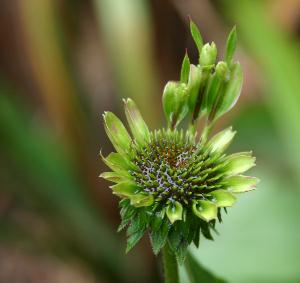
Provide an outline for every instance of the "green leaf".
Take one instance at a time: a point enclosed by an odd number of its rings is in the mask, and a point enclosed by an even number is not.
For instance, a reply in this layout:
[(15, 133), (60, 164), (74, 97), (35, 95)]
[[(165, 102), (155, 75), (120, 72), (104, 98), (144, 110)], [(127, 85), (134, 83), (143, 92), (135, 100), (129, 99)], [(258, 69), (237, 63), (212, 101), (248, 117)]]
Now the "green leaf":
[(225, 60), (230, 67), (233, 57), (234, 53), (236, 49), (237, 41), (237, 37), (236, 26), (234, 26), (229, 34), (228, 38), (227, 39), (226, 49), (225, 56)]
[(210, 283), (225, 283), (227, 282), (223, 280), (218, 278), (210, 272), (203, 267), (194, 257), (190, 252), (188, 252), (186, 257), (185, 264), (185, 268), (186, 270), (191, 283), (197, 283), (201, 282)]
[(212, 220), (216, 218), (217, 216), (217, 206), (213, 203), (209, 201), (205, 200), (201, 200), (197, 201), (194, 201), (192, 208), (195, 215), (207, 222)]
[(190, 61), (187, 53), (186, 53), (183, 60), (181, 70), (180, 81), (183, 83), (187, 83), (188, 81), (190, 69)]
[(150, 232), (150, 239), (152, 247), (154, 254), (158, 254), (161, 249), (166, 243), (168, 235), (169, 229), (169, 224), (167, 220), (163, 220), (161, 224), (159, 229)]
[(248, 154), (242, 153), (237, 153), (235, 154), (229, 155), (229, 156), (225, 158), (227, 163), (224, 169), (225, 170), (225, 174), (229, 176), (232, 175), (237, 175), (243, 173), (251, 168), (255, 166), (255, 158)]
[(166, 211), (167, 216), (172, 224), (176, 221), (178, 220), (182, 220), (183, 208), (181, 204), (179, 202), (175, 201), (171, 203), (170, 203), (167, 208)]
[(227, 186), (227, 190), (234, 193), (241, 193), (249, 191), (254, 190), (259, 181), (259, 179), (254, 177), (239, 175), (235, 176), (232, 176), (228, 178), (224, 181), (225, 186)]
[(232, 67), (231, 69), (231, 73), (230, 80), (228, 81), (224, 87), (224, 92), (222, 96), (220, 96), (216, 110), (215, 119), (219, 118), (221, 116), (233, 108), (237, 101), (241, 93), (242, 86), (243, 82), (243, 73), (241, 67), (239, 63), (235, 63)]
[(225, 190), (218, 190), (211, 192), (210, 195), (213, 196), (213, 200), (212, 200), (217, 206), (218, 207), (229, 207), (233, 205), (236, 201), (236, 197), (231, 193)]
[(143, 145), (150, 140), (150, 133), (147, 125), (141, 115), (141, 114), (133, 100), (132, 101), (129, 97), (127, 100), (123, 100), (124, 102), (126, 118), (127, 118), (130, 128), (134, 138), (138, 144), (142, 146)]
[(203, 42), (202, 37), (198, 28), (196, 24), (191, 20), (190, 21), (190, 31), (193, 39), (197, 47), (199, 54), (200, 55), (203, 44)]
[(206, 67), (214, 65), (216, 60), (217, 54), (217, 48), (214, 42), (210, 43), (212, 44), (207, 43), (203, 46), (200, 55), (200, 65), (204, 67)]
[(232, 127), (230, 127), (218, 133), (210, 139), (207, 145), (208, 151), (212, 154), (220, 154), (224, 152), (230, 144), (232, 141), (236, 133), (236, 131), (232, 131)]
[(117, 151), (121, 154), (125, 153), (125, 154), (129, 152), (130, 150), (132, 140), (123, 124), (118, 117), (117, 117), (111, 112), (106, 112), (103, 114), (104, 124), (105, 130), (110, 140)]
[(139, 241), (143, 236), (145, 232), (145, 228), (144, 230), (140, 230), (132, 234), (127, 238), (127, 242), (126, 253), (128, 253)]
[(140, 186), (139, 188), (134, 182), (127, 181), (125, 181), (109, 187), (113, 190), (113, 193), (119, 196), (124, 197), (131, 197), (135, 194), (140, 190)]

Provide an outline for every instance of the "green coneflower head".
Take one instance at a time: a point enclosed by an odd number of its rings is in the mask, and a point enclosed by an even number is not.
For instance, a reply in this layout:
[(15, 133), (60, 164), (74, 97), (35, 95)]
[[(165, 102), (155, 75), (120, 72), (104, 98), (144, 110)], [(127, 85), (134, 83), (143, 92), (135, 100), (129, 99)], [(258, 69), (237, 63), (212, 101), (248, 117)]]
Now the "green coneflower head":
[[(208, 138), (213, 125), (218, 118), (232, 108), (239, 96), (242, 83), (242, 72), (239, 64), (232, 62), (236, 39), (235, 28), (229, 35), (225, 60), (215, 64), (216, 48), (214, 44), (202, 46), (202, 40), (196, 27), (191, 21), (191, 31), (199, 51), (199, 65), (190, 64), (187, 53), (183, 61), (180, 81), (167, 83), (163, 95), (163, 107), (169, 127), (158, 130), (150, 131), (135, 103), (130, 99), (124, 100), (125, 112), (131, 133), (130, 135), (122, 122), (111, 111), (103, 114), (105, 130), (116, 151), (102, 159), (112, 171), (103, 173), (100, 176), (116, 184), (110, 187), (115, 195), (121, 198), (120, 202), (122, 222), (119, 229), (127, 228), (128, 243), (127, 250), (131, 249), (141, 238), (145, 232), (149, 232), (153, 251), (157, 254), (167, 241), (177, 258), (183, 260), (188, 245), (193, 242), (198, 247), (201, 232), (206, 238), (212, 239), (211, 229), (215, 229), (216, 220), (222, 222), (221, 212), (234, 204), (238, 193), (253, 190), (258, 182), (257, 178), (241, 175), (256, 164), (251, 152), (244, 152), (228, 155), (224, 153), (234, 138), (235, 132), (230, 127)], [(205, 126), (200, 136), (196, 130), (197, 118), (206, 115)], [(191, 121), (187, 130), (177, 128), (180, 122), (189, 116)]]

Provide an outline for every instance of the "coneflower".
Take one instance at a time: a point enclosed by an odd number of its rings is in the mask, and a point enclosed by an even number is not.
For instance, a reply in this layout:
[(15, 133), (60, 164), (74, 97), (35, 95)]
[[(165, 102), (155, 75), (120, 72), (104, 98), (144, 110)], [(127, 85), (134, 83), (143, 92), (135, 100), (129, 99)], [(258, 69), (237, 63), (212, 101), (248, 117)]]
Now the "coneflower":
[[(212, 240), (211, 230), (215, 229), (216, 221), (222, 222), (222, 212), (235, 203), (237, 194), (253, 190), (258, 182), (257, 178), (241, 175), (256, 164), (251, 152), (242, 152), (228, 155), (224, 153), (236, 134), (230, 127), (216, 134), (211, 139), (209, 136), (215, 121), (234, 106), (240, 94), (242, 85), (242, 73), (240, 65), (232, 60), (236, 44), (236, 32), (234, 28), (228, 36), (225, 60), (216, 64), (217, 49), (214, 43), (203, 45), (198, 28), (191, 21), (190, 26), (192, 35), (199, 51), (199, 64), (191, 65), (187, 53), (183, 61), (179, 82), (168, 82), (163, 93), (163, 107), (167, 122), (167, 127), (158, 130), (150, 131), (135, 103), (130, 99), (124, 100), (125, 112), (131, 133), (130, 135), (121, 121), (112, 112), (105, 112), (103, 116), (105, 129), (108, 136), (116, 150), (103, 159), (112, 172), (101, 173), (101, 177), (115, 183), (111, 188), (114, 194), (120, 197), (121, 216), (122, 220), (119, 230), (127, 227), (127, 252), (137, 243), (145, 233), (149, 232), (154, 253), (157, 254), (165, 245), (182, 263), (188, 246), (193, 243), (198, 247), (200, 235)], [(205, 125), (200, 135), (196, 127), (200, 117), (205, 117)], [(187, 117), (190, 121), (186, 129), (179, 128), (180, 123)]]

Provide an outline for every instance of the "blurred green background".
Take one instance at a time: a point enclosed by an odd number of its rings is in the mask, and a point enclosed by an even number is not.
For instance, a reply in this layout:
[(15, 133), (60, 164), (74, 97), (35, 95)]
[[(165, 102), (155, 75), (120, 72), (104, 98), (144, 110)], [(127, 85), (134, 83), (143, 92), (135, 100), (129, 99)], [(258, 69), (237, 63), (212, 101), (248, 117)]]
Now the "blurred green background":
[[(233, 25), (237, 25), (239, 44), (236, 57), (242, 64), (245, 75), (243, 93), (236, 107), (218, 123), (219, 129), (232, 124), (239, 134), (230, 150), (243, 150), (252, 149), (257, 157), (257, 166), (253, 173), (262, 179), (258, 190), (241, 197), (237, 205), (229, 211), (213, 242), (202, 240), (199, 250), (191, 250), (201, 264), (219, 277), (233, 283), (300, 283), (300, 152), (300, 0), (214, 0), (84, 0), (1, 0), (0, 6), (0, 283), (66, 283), (113, 283), (162, 282), (160, 265), (152, 254), (148, 239), (144, 239), (133, 251), (125, 255), (125, 234), (116, 234), (119, 218), (116, 198), (112, 196), (107, 183), (97, 177), (105, 168), (99, 157), (100, 147), (105, 154), (113, 149), (104, 133), (101, 118), (103, 110), (115, 111), (124, 119), (121, 97), (131, 97), (136, 101), (149, 125), (153, 128), (163, 125), (161, 98), (163, 86), (169, 80), (177, 80), (186, 47), (193, 63), (197, 61), (197, 51), (189, 34), (188, 15), (198, 24), (205, 41), (215, 41), (221, 59), (227, 34)], [(210, 279), (204, 279), (202, 283), (211, 283)], [(183, 273), (183, 282), (188, 283)]]

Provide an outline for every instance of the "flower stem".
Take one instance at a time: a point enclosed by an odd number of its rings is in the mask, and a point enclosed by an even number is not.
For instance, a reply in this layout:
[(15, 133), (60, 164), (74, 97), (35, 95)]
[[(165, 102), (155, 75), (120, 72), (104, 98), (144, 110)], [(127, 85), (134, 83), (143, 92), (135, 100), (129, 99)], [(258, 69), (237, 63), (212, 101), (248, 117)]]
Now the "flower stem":
[(164, 246), (163, 251), (163, 261), (164, 271), (165, 283), (179, 283), (178, 268), (177, 260), (174, 253), (171, 250), (168, 243)]

